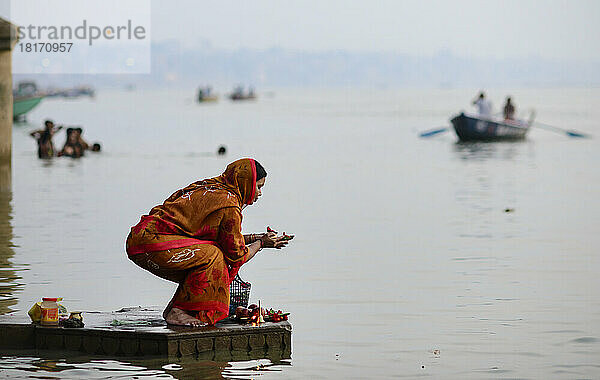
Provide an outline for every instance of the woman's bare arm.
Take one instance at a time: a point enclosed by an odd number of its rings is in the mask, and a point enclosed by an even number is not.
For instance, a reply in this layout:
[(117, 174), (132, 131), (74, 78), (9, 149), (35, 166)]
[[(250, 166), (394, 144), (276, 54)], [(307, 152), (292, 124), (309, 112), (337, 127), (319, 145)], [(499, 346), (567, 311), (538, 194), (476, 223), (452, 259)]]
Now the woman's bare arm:
[(247, 244), (248, 250), (248, 257), (246, 261), (246, 262), (252, 259), (262, 248), (262, 244), (261, 240), (258, 240), (254, 242), (248, 245)]

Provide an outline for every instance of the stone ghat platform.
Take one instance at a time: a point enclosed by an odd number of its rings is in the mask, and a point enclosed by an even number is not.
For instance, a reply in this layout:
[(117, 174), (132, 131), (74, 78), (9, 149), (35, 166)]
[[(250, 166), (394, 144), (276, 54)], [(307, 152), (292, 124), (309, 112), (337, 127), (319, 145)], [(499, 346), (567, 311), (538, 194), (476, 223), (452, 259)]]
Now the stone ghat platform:
[(167, 326), (157, 309), (138, 307), (125, 308), (115, 312), (83, 312), (85, 328), (46, 327), (32, 324), (27, 316), (6, 315), (0, 317), (0, 350), (6, 353), (13, 349), (26, 349), (60, 351), (75, 351), (95, 356), (110, 357), (133, 357), (194, 358), (202, 360), (237, 361), (266, 358), (278, 360), (291, 358), (291, 324), (287, 321), (275, 323), (265, 322), (259, 326), (241, 325), (230, 321), (220, 322), (214, 327), (199, 327)]

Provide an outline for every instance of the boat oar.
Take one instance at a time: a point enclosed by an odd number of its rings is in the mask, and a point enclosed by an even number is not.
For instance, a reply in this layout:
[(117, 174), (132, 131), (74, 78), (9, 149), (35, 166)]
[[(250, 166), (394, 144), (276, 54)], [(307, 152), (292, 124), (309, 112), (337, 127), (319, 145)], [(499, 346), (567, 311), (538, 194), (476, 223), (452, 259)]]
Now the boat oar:
[(534, 122), (532, 126), (547, 130), (565, 134), (570, 137), (586, 138), (590, 138), (592, 136), (585, 134), (572, 130), (568, 130), (554, 126), (542, 123), (536, 122)]
[(419, 137), (428, 137), (444, 132), (448, 130), (450, 128), (445, 127), (444, 128), (440, 128), (426, 131), (419, 134)]

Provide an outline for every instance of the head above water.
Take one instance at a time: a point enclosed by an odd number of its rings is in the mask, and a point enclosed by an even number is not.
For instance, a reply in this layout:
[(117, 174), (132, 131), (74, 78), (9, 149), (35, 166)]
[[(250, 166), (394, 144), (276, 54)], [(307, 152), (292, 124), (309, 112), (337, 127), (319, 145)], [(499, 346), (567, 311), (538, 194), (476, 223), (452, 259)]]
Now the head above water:
[(482, 90), (479, 95), (480, 100), (481, 99), (484, 99), (485, 98), (485, 94)]
[(52, 120), (48, 119), (49, 120), (45, 120), (44, 124), (46, 129), (49, 129), (53, 127), (54, 126), (54, 122)]
[(67, 136), (67, 142), (70, 144), (74, 144), (77, 140), (78, 137), (77, 136), (75, 132), (76, 132), (74, 128), (67, 128), (66, 134)]

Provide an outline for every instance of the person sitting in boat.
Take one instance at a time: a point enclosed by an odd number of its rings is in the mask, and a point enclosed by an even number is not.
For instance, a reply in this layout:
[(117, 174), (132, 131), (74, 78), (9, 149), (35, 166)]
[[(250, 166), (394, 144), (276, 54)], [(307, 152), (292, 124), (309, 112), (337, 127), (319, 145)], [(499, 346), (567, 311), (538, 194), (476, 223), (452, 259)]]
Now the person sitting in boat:
[(503, 113), (505, 121), (506, 120), (514, 120), (515, 110), (514, 104), (511, 101), (511, 97), (507, 97), (506, 99), (506, 103), (503, 109)]
[(62, 129), (62, 126), (55, 127), (54, 122), (50, 120), (46, 120), (44, 124), (45, 124), (45, 128), (42, 130), (37, 130), (29, 134), (34, 137), (38, 144), (38, 157), (42, 159), (50, 158), (54, 156), (54, 148), (53, 144), (52, 139), (55, 133)]
[(278, 237), (276, 233), (268, 229), (268, 233), (243, 235), (241, 231), (242, 211), (246, 206), (254, 204), (262, 194), (261, 190), (265, 183), (267, 173), (260, 163), (246, 157), (229, 164), (221, 176), (195, 182), (175, 192), (162, 204), (151, 209), (148, 215), (143, 215), (138, 224), (132, 227), (126, 241), (126, 251), (129, 259), (142, 268), (162, 278), (180, 284), (163, 313), (166, 323), (175, 325), (199, 326), (203, 324), (212, 325), (229, 316), (230, 285), (241, 266), (249, 261), (263, 248), (284, 248), (290, 239), (286, 235)]
[(486, 99), (485, 94), (484, 92), (480, 92), (479, 96), (473, 101), (473, 104), (478, 107), (478, 114), (481, 116), (489, 118), (492, 116), (492, 105), (490, 101)]
[(233, 92), (232, 95), (233, 97), (238, 98), (242, 98), (244, 95), (244, 91), (242, 86), (240, 85), (239, 85), (235, 87)]

